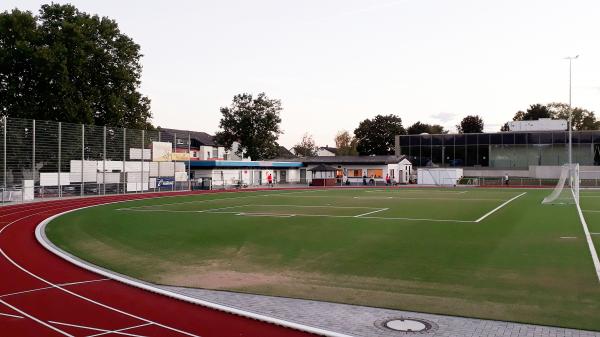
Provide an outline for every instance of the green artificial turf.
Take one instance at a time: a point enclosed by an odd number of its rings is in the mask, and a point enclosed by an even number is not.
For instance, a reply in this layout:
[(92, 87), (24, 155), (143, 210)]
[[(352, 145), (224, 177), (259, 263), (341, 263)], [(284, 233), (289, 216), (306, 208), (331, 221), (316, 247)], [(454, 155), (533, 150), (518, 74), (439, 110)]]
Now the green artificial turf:
[[(541, 201), (550, 190), (492, 189), (404, 189), (382, 190), (347, 189), (343, 190), (245, 192), (161, 198), (105, 205), (73, 212), (53, 220), (47, 228), (48, 237), (61, 248), (93, 263), (150, 282), (341, 302), (382, 307), (588, 329), (600, 330), (600, 287), (575, 206), (542, 205)], [(591, 232), (600, 232), (600, 211), (600, 192), (582, 192), (582, 207)], [(479, 222), (473, 222), (522, 192), (526, 193)], [(594, 235), (597, 247), (600, 235)]]

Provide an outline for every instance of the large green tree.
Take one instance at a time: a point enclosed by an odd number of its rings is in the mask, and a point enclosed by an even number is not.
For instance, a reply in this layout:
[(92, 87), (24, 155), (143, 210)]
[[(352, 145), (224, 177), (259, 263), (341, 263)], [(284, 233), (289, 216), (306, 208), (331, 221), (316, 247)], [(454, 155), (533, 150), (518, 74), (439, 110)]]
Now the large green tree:
[(219, 126), (222, 129), (216, 133), (216, 141), (228, 148), (231, 148), (233, 142), (239, 142), (238, 154), (243, 153), (254, 160), (271, 159), (277, 156), (278, 150), (277, 139), (282, 132), (280, 128), (281, 119), (280, 114), (282, 108), (280, 100), (268, 98), (265, 93), (259, 93), (255, 99), (251, 94), (245, 93), (234, 96), (231, 106), (220, 108), (222, 116)]
[(357, 141), (357, 150), (362, 155), (386, 155), (393, 154), (395, 150), (395, 136), (405, 134), (405, 130), (402, 125), (401, 117), (391, 114), (389, 115), (378, 115), (371, 119), (364, 119), (354, 131), (355, 137)]
[(460, 123), (456, 126), (459, 133), (482, 133), (484, 129), (484, 123), (481, 117), (477, 115), (471, 115), (463, 118)]
[(569, 120), (571, 115), (572, 121), (572, 128), (575, 130), (600, 130), (600, 121), (597, 120), (594, 112), (583, 108), (569, 106), (568, 104), (564, 103), (553, 102), (548, 104), (547, 106), (550, 111), (552, 118)]
[(120, 31), (116, 22), (108, 18), (87, 14), (70, 5), (51, 4), (42, 6), (38, 15), (16, 9), (0, 13), (0, 114), (9, 117), (49, 120), (78, 123), (121, 126), (133, 128), (151, 128), (150, 100), (139, 92), (141, 69), (141, 60), (140, 46)]
[(445, 134), (449, 132), (445, 130), (444, 131), (444, 127), (440, 125), (434, 124), (430, 124), (422, 123), (418, 120), (417, 122), (408, 127), (406, 131), (407, 134), (412, 135), (425, 133), (432, 134)]

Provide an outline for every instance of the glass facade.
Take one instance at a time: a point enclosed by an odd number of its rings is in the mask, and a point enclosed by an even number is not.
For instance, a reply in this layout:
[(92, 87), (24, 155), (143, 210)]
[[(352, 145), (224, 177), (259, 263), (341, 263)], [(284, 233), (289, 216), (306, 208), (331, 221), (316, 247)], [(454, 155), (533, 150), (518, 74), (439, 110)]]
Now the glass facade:
[[(402, 135), (397, 137), (399, 155), (406, 155), (412, 162), (414, 166), (469, 167), (514, 168), (527, 168), (531, 165), (561, 165), (568, 162), (568, 131), (553, 131), (551, 132), (509, 132), (476, 134)], [(574, 131), (572, 136), (573, 148), (573, 161), (581, 165), (600, 166), (600, 131)]]

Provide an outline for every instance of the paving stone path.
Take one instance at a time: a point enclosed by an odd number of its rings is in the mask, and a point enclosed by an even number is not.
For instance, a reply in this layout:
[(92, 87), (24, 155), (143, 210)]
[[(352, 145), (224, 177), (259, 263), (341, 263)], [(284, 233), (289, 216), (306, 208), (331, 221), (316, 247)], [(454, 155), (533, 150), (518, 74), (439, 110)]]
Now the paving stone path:
[[(438, 315), (333, 303), (229, 292), (178, 287), (160, 286), (160, 288), (195, 298), (289, 321), (358, 337), (438, 336), (443, 337), (600, 337), (600, 332), (596, 332), (516, 323)], [(400, 332), (391, 330), (385, 327), (385, 323), (390, 319), (409, 318), (423, 320), (433, 327), (428, 332)]]

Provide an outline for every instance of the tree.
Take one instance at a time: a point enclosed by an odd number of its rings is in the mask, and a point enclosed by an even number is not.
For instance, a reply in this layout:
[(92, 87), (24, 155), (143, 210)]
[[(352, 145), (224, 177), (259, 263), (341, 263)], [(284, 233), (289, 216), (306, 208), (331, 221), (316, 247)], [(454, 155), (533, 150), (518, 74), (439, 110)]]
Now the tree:
[(597, 121), (594, 112), (578, 107), (572, 107), (565, 103), (553, 102), (555, 103), (549, 103), (547, 106), (551, 114), (551, 117), (555, 119), (560, 119), (569, 120), (571, 115), (572, 121), (572, 128), (575, 130), (600, 130), (600, 121)]
[(219, 126), (223, 130), (216, 132), (216, 141), (230, 150), (233, 142), (239, 142), (238, 155), (243, 152), (254, 160), (272, 159), (277, 155), (278, 151), (276, 142), (279, 136), (282, 132), (280, 128), (281, 119), (280, 114), (282, 109), (280, 100), (268, 98), (265, 93), (259, 93), (255, 99), (251, 94), (245, 93), (234, 96), (232, 103), (230, 107), (221, 107), (220, 111), (222, 115)]
[(482, 119), (477, 115), (471, 115), (463, 118), (459, 125), (456, 126), (459, 133), (482, 133), (484, 128), (484, 123)]
[(116, 22), (108, 18), (81, 12), (71, 5), (42, 5), (38, 16), (17, 9), (0, 13), (0, 112), (1, 116), (91, 124), (120, 126), (134, 128), (151, 128), (150, 100), (139, 92), (140, 80), (142, 70), (140, 48), (131, 38), (121, 33)]
[(303, 136), (301, 142), (292, 147), (296, 155), (302, 157), (311, 157), (317, 155), (317, 147), (313, 138), (311, 134), (305, 133)]
[(422, 123), (418, 121), (406, 129), (407, 133), (407, 134), (412, 135), (425, 133), (432, 134), (445, 134), (449, 132), (445, 130), (444, 131), (444, 127), (440, 125), (435, 124), (431, 125), (430, 124)]
[(538, 104), (534, 104), (529, 107), (526, 112), (518, 111), (513, 118), (513, 121), (533, 120), (537, 120), (541, 118), (551, 118), (552, 116), (551, 112), (546, 105)]
[(357, 150), (362, 155), (386, 155), (393, 154), (395, 150), (395, 136), (398, 135), (405, 134), (404, 127), (403, 129), (401, 118), (395, 115), (391, 114), (386, 116), (378, 115), (372, 119), (364, 119), (354, 131), (355, 137), (357, 140)]
[(348, 131), (342, 130), (337, 133), (334, 140), (336, 145), (337, 151), (337, 155), (341, 156), (348, 155), (353, 156), (358, 155), (356, 138), (351, 135)]

